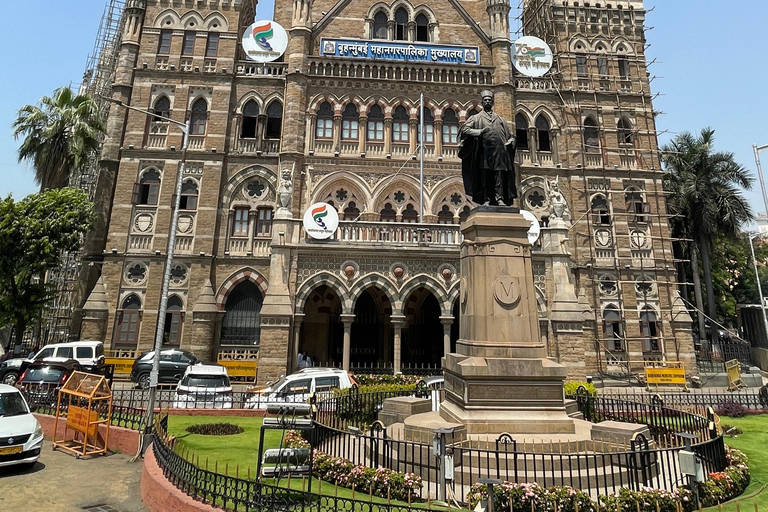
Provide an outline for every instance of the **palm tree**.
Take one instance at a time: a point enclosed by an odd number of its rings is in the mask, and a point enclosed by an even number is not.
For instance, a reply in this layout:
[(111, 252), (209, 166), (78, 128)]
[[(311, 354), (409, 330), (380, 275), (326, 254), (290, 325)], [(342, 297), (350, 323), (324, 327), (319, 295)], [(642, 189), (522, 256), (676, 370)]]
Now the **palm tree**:
[(105, 130), (98, 105), (93, 99), (85, 95), (75, 95), (69, 87), (63, 87), (54, 91), (53, 97), (43, 96), (38, 105), (26, 105), (19, 110), (17, 119), (13, 123), (14, 135), (16, 139), (23, 137), (23, 141), (18, 151), (18, 162), (27, 161), (33, 165), (35, 172), (35, 180), (43, 190), (63, 187), (68, 185), (71, 174), (83, 170), (98, 149), (101, 135)]
[[(668, 193), (667, 204), (671, 214), (677, 215), (672, 224), (676, 237), (691, 239), (690, 249), (692, 270), (699, 311), (703, 308), (698, 280), (698, 253), (700, 254), (706, 289), (708, 316), (715, 321), (716, 312), (710, 263), (710, 251), (713, 238), (717, 235), (736, 236), (744, 225), (754, 220), (753, 211), (741, 191), (751, 189), (754, 180), (746, 169), (735, 161), (733, 153), (725, 152), (713, 152), (714, 130), (706, 127), (697, 137), (687, 132), (680, 134), (662, 149), (662, 160), (667, 171), (664, 178), (665, 189)], [(717, 340), (717, 325), (710, 321), (710, 335), (713, 342)], [(700, 319), (700, 329), (704, 325)]]

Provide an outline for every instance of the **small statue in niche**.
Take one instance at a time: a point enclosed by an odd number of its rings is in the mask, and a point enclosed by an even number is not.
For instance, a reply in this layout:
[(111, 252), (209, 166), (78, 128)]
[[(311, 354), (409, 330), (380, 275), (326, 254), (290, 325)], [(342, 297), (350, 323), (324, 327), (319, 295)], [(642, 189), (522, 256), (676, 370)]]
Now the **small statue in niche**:
[(571, 220), (571, 213), (567, 203), (559, 187), (559, 177), (557, 177), (553, 180), (547, 180), (548, 189), (549, 211), (549, 218), (550, 222), (555, 219), (562, 219), (565, 223), (570, 224)]
[(290, 209), (292, 194), (292, 171), (288, 169), (283, 169), (279, 187), (278, 186), (277, 201), (277, 205), (278, 209)]

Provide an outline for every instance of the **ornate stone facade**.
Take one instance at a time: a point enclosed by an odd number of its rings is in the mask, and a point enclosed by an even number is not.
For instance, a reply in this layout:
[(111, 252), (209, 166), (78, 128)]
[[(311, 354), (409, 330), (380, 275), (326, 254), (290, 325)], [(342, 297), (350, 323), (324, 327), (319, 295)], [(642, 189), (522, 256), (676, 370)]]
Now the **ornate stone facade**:
[[(221, 349), (261, 347), (259, 381), (294, 369), (298, 350), (308, 351), (316, 362), (405, 369), (436, 365), (458, 336), (460, 222), (472, 206), (463, 195), (456, 141), (458, 126), (479, 107), (479, 91), (490, 87), (496, 95), (496, 111), (517, 126), (521, 205), (540, 220), (543, 235), (533, 248), (533, 269), (540, 330), (549, 355), (567, 365), (570, 378), (641, 366), (643, 359), (678, 359), (693, 365), (693, 347), (687, 322), (670, 317), (676, 288), (649, 83), (646, 74), (643, 4), (638, 0), (612, 2), (611, 6), (569, 6), (558, 0), (526, 0), (522, 9), (524, 32), (545, 39), (555, 53), (554, 72), (540, 80), (517, 76), (511, 68), (507, 2), (441, 0), (380, 2), (321, 0), (276, 1), (274, 19), (289, 31), (289, 47), (280, 62), (262, 64), (246, 61), (239, 40), (256, 11), (253, 0), (186, 4), (150, 0), (132, 7), (123, 42), (114, 97), (133, 106), (192, 123), (172, 284), (166, 340), (212, 360)], [(108, 314), (90, 314), (82, 332), (103, 333), (108, 347), (146, 349), (153, 343), (174, 189), (183, 140), (179, 129), (156, 118), (114, 106), (109, 120), (100, 187), (112, 199), (106, 225), (94, 239), (91, 258), (102, 261), (99, 300), (108, 304)], [(320, 38), (345, 38), (478, 47), (478, 64), (444, 64), (322, 56)], [(334, 239), (319, 242), (306, 237), (300, 222), (308, 205), (324, 201), (337, 209), (341, 222)], [(418, 150), (421, 93), (425, 99), (424, 195), (420, 194)]]

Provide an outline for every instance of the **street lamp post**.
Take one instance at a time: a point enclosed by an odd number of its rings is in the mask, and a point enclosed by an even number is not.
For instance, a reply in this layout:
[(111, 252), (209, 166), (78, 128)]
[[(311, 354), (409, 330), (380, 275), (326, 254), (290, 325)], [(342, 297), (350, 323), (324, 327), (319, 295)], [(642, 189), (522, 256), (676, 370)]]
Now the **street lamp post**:
[(765, 211), (766, 216), (768, 216), (768, 195), (766, 191), (765, 185), (762, 172), (760, 158), (760, 152), (768, 148), (768, 144), (759, 146), (753, 143), (753, 149), (757, 170), (757, 174), (761, 186), (761, 190), (763, 198)]
[(753, 239), (761, 235), (761, 233), (750, 233), (748, 236), (754, 268), (757, 284), (760, 302), (760, 308), (762, 315), (764, 326), (765, 335), (768, 336), (768, 315), (766, 312), (763, 294), (754, 250)]
[(167, 307), (169, 286), (172, 269), (176, 235), (178, 224), (182, 185), (190, 133), (191, 129), (190, 122), (185, 123), (138, 108), (128, 105), (121, 101), (106, 97), (102, 98), (121, 107), (138, 112), (157, 119), (162, 119), (180, 128), (183, 133), (183, 141), (180, 164), (176, 179), (171, 221), (169, 231), (167, 251), (157, 323), (154, 351), (150, 376), (149, 397), (146, 413), (145, 427), (137, 456), (142, 455), (149, 444), (151, 433), (153, 428), (154, 412), (158, 382), (160, 354), (162, 349)]

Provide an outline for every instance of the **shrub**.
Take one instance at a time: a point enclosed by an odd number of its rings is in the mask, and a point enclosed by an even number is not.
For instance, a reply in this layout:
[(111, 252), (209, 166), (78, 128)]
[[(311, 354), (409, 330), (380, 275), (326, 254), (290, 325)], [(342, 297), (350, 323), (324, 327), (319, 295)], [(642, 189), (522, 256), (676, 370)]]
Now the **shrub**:
[(725, 402), (719, 406), (716, 410), (716, 414), (719, 416), (726, 416), (735, 418), (742, 417), (746, 416), (749, 412), (747, 408), (738, 403), (734, 402)]
[(191, 425), (185, 429), (188, 433), (203, 435), (210, 435), (219, 436), (240, 434), (244, 431), (243, 428), (238, 425), (227, 423), (211, 423), (209, 424), (197, 424)]
[(620, 489), (617, 493), (606, 496), (601, 495), (598, 499), (601, 509), (624, 512), (634, 512), (638, 510), (649, 511), (658, 510), (658, 512), (678, 512), (677, 504), (680, 503), (684, 512), (691, 512), (695, 510), (691, 492), (684, 488), (677, 489), (673, 492), (643, 486), (642, 490), (637, 491), (624, 488)]
[(699, 495), (703, 507), (715, 506), (720, 503), (727, 501), (743, 493), (743, 492), (749, 484), (751, 479), (748, 465), (748, 460), (745, 454), (737, 449), (731, 448), (726, 445), (726, 458), (729, 464), (727, 468), (722, 472), (716, 472), (710, 473), (707, 481), (699, 484)]
[[(575, 489), (569, 486), (546, 488), (542, 487), (535, 483), (516, 483), (504, 482), (499, 485), (495, 485), (493, 489), (493, 510), (525, 510), (571, 512), (575, 512), (577, 503), (579, 512), (595, 512), (597, 509), (587, 493)], [(468, 497), (470, 509), (475, 508), (478, 502), (488, 499), (487, 485), (483, 484), (476, 484), (471, 487)]]
[[(317, 450), (313, 450), (313, 475), (321, 480), (347, 488), (366, 493), (372, 492), (377, 496), (406, 501), (413, 501), (416, 497), (416, 493), (422, 486), (422, 479), (411, 473), (400, 473), (384, 468), (373, 469), (360, 465), (356, 465), (345, 459), (328, 455)], [(284, 438), (284, 446), (290, 448), (309, 448), (309, 443), (297, 432), (292, 430), (287, 432)]]
[(583, 386), (587, 389), (589, 396), (597, 396), (598, 394), (597, 390), (594, 385), (594, 384), (581, 381), (575, 381), (571, 382), (565, 382), (564, 387), (565, 395), (567, 396), (576, 395), (579, 386)]
[(420, 376), (399, 374), (395, 375), (384, 374), (380, 375), (372, 374), (364, 374), (360, 375), (355, 375), (355, 378), (361, 387), (377, 385), (399, 385), (403, 384), (410, 385), (412, 388), (414, 386), (425, 377)]

